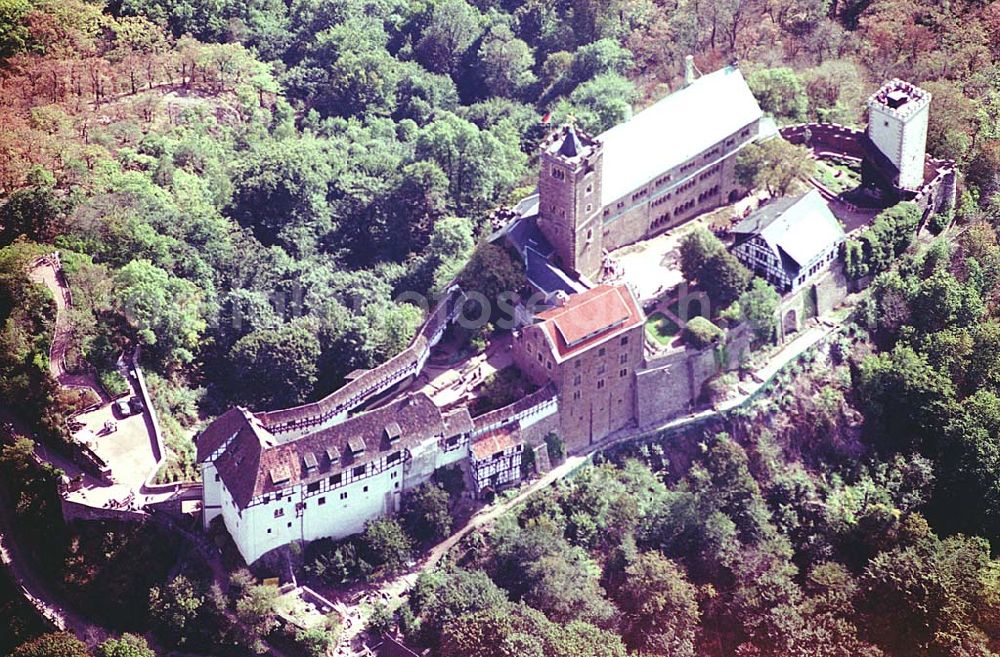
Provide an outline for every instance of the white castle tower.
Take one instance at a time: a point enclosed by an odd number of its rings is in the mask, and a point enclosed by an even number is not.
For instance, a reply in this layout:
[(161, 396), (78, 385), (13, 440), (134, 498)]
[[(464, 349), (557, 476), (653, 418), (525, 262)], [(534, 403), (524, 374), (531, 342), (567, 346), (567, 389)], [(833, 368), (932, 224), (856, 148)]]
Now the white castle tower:
[(876, 148), (885, 156), (898, 172), (898, 178), (894, 183), (899, 190), (916, 191), (924, 183), (925, 152), (931, 93), (916, 86), (898, 79), (893, 79), (885, 84), (867, 100), (869, 115), (867, 135)]

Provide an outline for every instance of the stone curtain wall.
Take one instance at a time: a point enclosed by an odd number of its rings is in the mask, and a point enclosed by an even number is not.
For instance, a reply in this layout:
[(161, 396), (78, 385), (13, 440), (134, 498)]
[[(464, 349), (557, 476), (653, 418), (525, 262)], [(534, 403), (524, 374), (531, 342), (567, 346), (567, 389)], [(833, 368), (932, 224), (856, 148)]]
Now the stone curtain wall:
[(697, 350), (690, 348), (678, 349), (647, 359), (647, 368), (637, 373), (637, 423), (639, 427), (651, 426), (672, 416), (691, 411), (698, 402), (706, 382), (719, 373), (736, 370), (749, 351), (752, 335), (750, 327), (744, 323), (728, 331), (724, 346)]
[(856, 159), (863, 159), (865, 155), (864, 132), (837, 124), (806, 123), (782, 127), (779, 132), (784, 139), (795, 145), (805, 145), (821, 155), (825, 154), (850, 157)]

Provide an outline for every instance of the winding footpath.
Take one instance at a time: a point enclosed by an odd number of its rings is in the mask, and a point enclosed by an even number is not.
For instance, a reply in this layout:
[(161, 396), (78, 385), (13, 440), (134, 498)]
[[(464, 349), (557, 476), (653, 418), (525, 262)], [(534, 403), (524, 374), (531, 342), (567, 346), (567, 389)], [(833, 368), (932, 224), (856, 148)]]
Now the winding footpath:
[(4, 499), (0, 504), (0, 561), (24, 596), (27, 601), (51, 626), (60, 631), (67, 630), (82, 638), (92, 635), (100, 630), (99, 626), (92, 623), (80, 614), (75, 612), (67, 602), (63, 600), (33, 568), (31, 558), (24, 550), (15, 538), (11, 514)]
[(109, 401), (92, 373), (74, 374), (67, 372), (65, 365), (65, 354), (72, 340), (73, 330), (67, 311), (72, 305), (72, 295), (66, 283), (57, 254), (52, 254), (38, 259), (28, 274), (30, 280), (45, 286), (51, 293), (56, 305), (56, 318), (49, 355), (49, 368), (51, 376), (64, 387), (90, 389), (104, 402)]

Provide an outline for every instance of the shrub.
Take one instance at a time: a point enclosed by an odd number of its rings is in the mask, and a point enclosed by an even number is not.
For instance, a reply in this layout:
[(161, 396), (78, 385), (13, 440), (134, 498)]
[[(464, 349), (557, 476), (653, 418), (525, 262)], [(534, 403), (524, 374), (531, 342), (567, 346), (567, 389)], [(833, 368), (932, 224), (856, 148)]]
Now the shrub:
[(476, 415), (501, 408), (519, 400), (532, 391), (528, 383), (515, 368), (506, 368), (487, 377), (480, 388), (480, 395), (473, 403), (473, 410)]
[(104, 371), (99, 374), (100, 383), (110, 397), (115, 398), (125, 395), (129, 392), (129, 386), (127, 381), (123, 375), (114, 369), (110, 371)]
[(730, 372), (713, 377), (705, 382), (703, 389), (703, 396), (707, 402), (714, 405), (726, 399), (730, 388), (738, 383), (738, 379), (734, 373)]
[(560, 464), (565, 458), (565, 443), (559, 435), (551, 431), (545, 438), (546, 446), (550, 462), (554, 466)]
[(308, 657), (324, 657), (329, 654), (336, 645), (341, 632), (340, 618), (334, 613), (329, 616), (325, 627), (316, 627), (297, 630), (294, 639), (296, 643)]
[(937, 235), (944, 231), (953, 220), (953, 212), (942, 212), (940, 213), (934, 213), (931, 217), (928, 223), (928, 228), (932, 234)]
[(372, 564), (380, 575), (392, 574), (402, 569), (410, 559), (413, 546), (412, 539), (408, 536), (399, 522), (391, 518), (381, 518), (367, 523), (361, 538), (361, 543), (366, 561)]
[(921, 217), (920, 208), (911, 202), (904, 202), (882, 211), (875, 219), (869, 228), (862, 233), (859, 238), (845, 243), (843, 253), (845, 272), (851, 279), (858, 279), (867, 275), (876, 274), (889, 268), (898, 256), (906, 250), (912, 241)]
[(717, 342), (723, 335), (723, 331), (707, 319), (700, 317), (695, 317), (686, 324), (683, 335), (685, 341), (688, 345), (698, 349), (703, 349)]
[(449, 496), (443, 487), (431, 482), (426, 482), (420, 486), (404, 495), (402, 518), (408, 534), (417, 541), (423, 543), (435, 542), (444, 538), (451, 533), (452, 523), (452, 517), (449, 508)]
[(743, 314), (752, 327), (757, 338), (762, 341), (770, 341), (773, 337), (775, 325), (775, 315), (780, 302), (780, 296), (774, 288), (761, 278), (754, 278), (750, 289), (743, 293), (737, 302)]
[(531, 447), (526, 445), (522, 453), (521, 472), (521, 477), (526, 478), (532, 475), (536, 470), (535, 452)]

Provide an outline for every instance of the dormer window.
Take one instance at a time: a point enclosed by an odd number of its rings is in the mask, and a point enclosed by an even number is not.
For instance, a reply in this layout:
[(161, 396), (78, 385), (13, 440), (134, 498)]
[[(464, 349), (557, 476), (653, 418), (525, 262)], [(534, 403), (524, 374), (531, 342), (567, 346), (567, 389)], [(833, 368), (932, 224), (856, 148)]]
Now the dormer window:
[(307, 474), (316, 470), (318, 466), (318, 461), (316, 455), (312, 452), (306, 452), (303, 456), (303, 463), (305, 467)]
[(364, 453), (366, 448), (365, 441), (359, 437), (355, 437), (348, 440), (348, 447), (350, 450), (352, 455), (356, 457)]
[(385, 428), (385, 436), (390, 445), (395, 444), (400, 440), (402, 433), (400, 425), (396, 422), (390, 422)]
[(271, 480), (274, 485), (279, 485), (288, 482), (291, 476), (288, 468), (284, 465), (278, 465), (271, 468), (269, 472)]
[(326, 455), (332, 465), (336, 464), (341, 460), (341, 455), (339, 449), (335, 446), (330, 446), (325, 451)]

